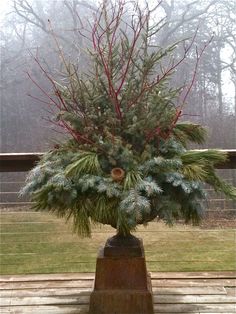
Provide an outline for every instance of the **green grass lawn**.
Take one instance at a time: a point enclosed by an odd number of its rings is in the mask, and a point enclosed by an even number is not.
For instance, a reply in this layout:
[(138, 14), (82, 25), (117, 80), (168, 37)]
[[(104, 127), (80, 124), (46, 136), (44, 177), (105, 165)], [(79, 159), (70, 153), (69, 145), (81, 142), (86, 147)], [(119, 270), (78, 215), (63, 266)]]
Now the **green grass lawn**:
[[(1, 215), (1, 274), (53, 273), (62, 272), (91, 272), (95, 271), (95, 263), (98, 250), (105, 242), (108, 237), (114, 235), (114, 229), (107, 226), (99, 227), (94, 227), (92, 237), (90, 238), (80, 238), (76, 235), (71, 233), (70, 225), (64, 223), (64, 220), (57, 218), (51, 214), (38, 212), (3, 212)], [(194, 227), (180, 225), (170, 228), (161, 223), (154, 223), (149, 224), (148, 228), (140, 227), (136, 233), (136, 236), (141, 237), (144, 241), (148, 270), (153, 271), (231, 271), (236, 269), (236, 259), (235, 248), (236, 230), (232, 229), (219, 229), (207, 230)]]

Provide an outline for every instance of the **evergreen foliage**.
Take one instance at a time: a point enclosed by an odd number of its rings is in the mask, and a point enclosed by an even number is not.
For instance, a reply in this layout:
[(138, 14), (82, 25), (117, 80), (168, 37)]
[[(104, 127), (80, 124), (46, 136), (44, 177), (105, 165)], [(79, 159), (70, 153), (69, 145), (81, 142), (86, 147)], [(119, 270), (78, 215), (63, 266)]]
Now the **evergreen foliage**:
[[(31, 172), (22, 193), (29, 193), (38, 210), (44, 209), (54, 212), (59, 216), (73, 221), (75, 231), (82, 235), (89, 236), (91, 232), (91, 223), (109, 224), (123, 234), (127, 234), (139, 224), (145, 224), (157, 217), (164, 220), (169, 224), (173, 224), (176, 219), (183, 219), (187, 223), (198, 223), (201, 217), (205, 195), (202, 184), (207, 183), (214, 187), (216, 191), (223, 191), (228, 197), (236, 198), (236, 189), (224, 182), (216, 175), (214, 167), (217, 163), (224, 162), (227, 156), (220, 151), (214, 150), (199, 151), (187, 150), (188, 143), (192, 142), (200, 144), (204, 142), (206, 131), (202, 126), (190, 123), (179, 122), (184, 104), (178, 104), (182, 90), (171, 88), (169, 81), (173, 72), (177, 69), (181, 61), (174, 61), (171, 56), (176, 43), (165, 50), (152, 46), (152, 37), (162, 25), (149, 26), (151, 10), (147, 10), (145, 15), (136, 5), (133, 19), (130, 26), (132, 33), (131, 37), (126, 33), (127, 26), (123, 21), (125, 4), (122, 0), (112, 4), (104, 1), (98, 13), (90, 34), (92, 46), (89, 51), (91, 62), (91, 70), (86, 74), (79, 74), (75, 66), (64, 60), (67, 76), (67, 83), (63, 85), (53, 82), (54, 93), (57, 98), (55, 105), (58, 110), (55, 121), (73, 136), (68, 141), (43, 156), (39, 163)], [(114, 169), (120, 173), (119, 177), (114, 176)]]

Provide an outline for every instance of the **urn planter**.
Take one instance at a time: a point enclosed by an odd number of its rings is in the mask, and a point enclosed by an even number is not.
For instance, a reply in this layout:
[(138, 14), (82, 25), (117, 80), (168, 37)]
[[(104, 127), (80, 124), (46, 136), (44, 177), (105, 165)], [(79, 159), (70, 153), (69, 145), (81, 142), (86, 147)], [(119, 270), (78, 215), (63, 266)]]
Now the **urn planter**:
[[(147, 272), (144, 251), (142, 241), (129, 234), (140, 225), (146, 225), (157, 218), (171, 224), (179, 220), (196, 225), (201, 220), (206, 197), (204, 183), (209, 184), (216, 191), (222, 192), (229, 198), (236, 200), (236, 188), (221, 179), (214, 169), (227, 160), (227, 155), (224, 151), (212, 149), (196, 150), (187, 150), (189, 144), (203, 144), (206, 138), (206, 129), (199, 124), (183, 121), (185, 106), (193, 84), (200, 58), (209, 43), (204, 43), (193, 61), (192, 54), (196, 34), (186, 41), (171, 44), (167, 47), (161, 47), (154, 42), (162, 33), (164, 23), (162, 19), (153, 24), (154, 17), (160, 15), (156, 10), (161, 7), (160, 3), (151, 8), (146, 0), (146, 5), (140, 5), (135, 1), (116, 0), (112, 1), (102, 0), (92, 19), (84, 24), (87, 28), (81, 27), (78, 34), (83, 37), (88, 48), (86, 70), (83, 74), (82, 62), (67, 60), (53, 32), (60, 60), (60, 75), (53, 76), (54, 71), (49, 71), (35, 58), (36, 63), (42, 71), (43, 76), (51, 85), (51, 91), (43, 89), (37, 81), (32, 80), (46, 98), (42, 102), (49, 105), (50, 121), (69, 136), (43, 155), (41, 159), (28, 176), (26, 186), (22, 189), (21, 194), (29, 194), (35, 210), (46, 210), (66, 219), (71, 219), (74, 231), (83, 236), (91, 236), (93, 223), (100, 223), (117, 229), (118, 234), (108, 240), (98, 254), (94, 287), (90, 301), (90, 314), (153, 314), (153, 308), (151, 282)], [(173, 76), (189, 55), (194, 63), (192, 77), (187, 74), (189, 83), (175, 87), (175, 81)], [(182, 43), (185, 48), (182, 56), (176, 59), (174, 51), (179, 45), (182, 52)]]
[(97, 259), (94, 286), (90, 299), (89, 314), (154, 314), (153, 305), (151, 281), (150, 277), (147, 272), (144, 250), (142, 240), (139, 239), (131, 235), (123, 236), (118, 234), (118, 235), (108, 239), (104, 247), (100, 249)]

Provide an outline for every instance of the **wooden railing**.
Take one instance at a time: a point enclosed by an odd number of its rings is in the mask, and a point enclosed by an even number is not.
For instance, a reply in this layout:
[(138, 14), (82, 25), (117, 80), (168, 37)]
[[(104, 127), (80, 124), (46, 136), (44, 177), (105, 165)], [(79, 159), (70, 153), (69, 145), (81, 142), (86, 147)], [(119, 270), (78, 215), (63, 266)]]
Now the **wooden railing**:
[(34, 167), (37, 162), (43, 154), (44, 153), (1, 153), (0, 156), (0, 172), (23, 172), (28, 171)]
[[(20, 172), (29, 171), (37, 162), (43, 154), (44, 153), (1, 153), (0, 156), (0, 172)], [(233, 149), (229, 150), (221, 150), (228, 153), (228, 159), (225, 163), (217, 165), (217, 168), (222, 169), (236, 169), (236, 149)]]
[[(0, 154), (0, 172), (2, 172), (2, 176), (0, 192), (0, 207), (2, 208), (14, 206), (30, 205), (28, 196), (19, 197), (19, 191), (24, 184), (25, 178), (25, 174), (36, 165), (43, 153), (4, 153)], [(209, 191), (208, 208), (209, 212), (214, 206), (214, 210), (220, 206), (221, 210), (231, 211), (235, 211), (235, 203), (226, 200), (223, 195), (215, 195), (214, 191)], [(222, 169), (236, 169), (236, 150), (224, 150), (229, 155), (227, 162), (217, 165), (217, 168)]]
[[(12, 154), (0, 154), (0, 171), (4, 172), (1, 177), (8, 182), (2, 182), (0, 194), (1, 200), (0, 205), (3, 209), (1, 213), (1, 226), (2, 268), (2, 273), (24, 273), (73, 272), (95, 271), (95, 257), (97, 248), (107, 239), (108, 235), (112, 235), (108, 229), (97, 228), (93, 230), (94, 235), (92, 243), (90, 239), (82, 241), (76, 238), (60, 219), (51, 216), (44, 212), (36, 212), (30, 209), (32, 203), (18, 198), (18, 190), (23, 185), (26, 172), (32, 168), (41, 157), (43, 153)], [(192, 229), (180, 226), (176, 229), (167, 229), (163, 226), (157, 227), (151, 224), (148, 229), (142, 229), (139, 234), (147, 245), (146, 252), (148, 269), (154, 271), (161, 271), (165, 270), (172, 271), (179, 270), (184, 271), (189, 270), (194, 271), (199, 270), (204, 271), (213, 270), (230, 269), (234, 267), (234, 230), (229, 228), (227, 219), (227, 229), (213, 229), (207, 223), (204, 228)], [(217, 198), (210, 200), (221, 203), (207, 209), (210, 214), (215, 214), (218, 206), (225, 217), (236, 217), (236, 206), (227, 207), (222, 204), (226, 200)], [(236, 169), (236, 150), (229, 150), (229, 161), (217, 167), (226, 169)]]

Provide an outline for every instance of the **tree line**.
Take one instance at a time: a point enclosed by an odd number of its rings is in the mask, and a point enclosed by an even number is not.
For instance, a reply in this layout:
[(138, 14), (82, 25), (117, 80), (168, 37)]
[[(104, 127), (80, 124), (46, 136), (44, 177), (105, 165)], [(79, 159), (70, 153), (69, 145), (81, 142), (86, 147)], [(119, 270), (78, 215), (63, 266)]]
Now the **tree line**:
[[(11, 0), (5, 16), (1, 23), (1, 136), (2, 152), (21, 152), (44, 151), (53, 145), (55, 137), (64, 136), (47, 121), (50, 117), (43, 90), (50, 93), (49, 85), (37, 62), (39, 59), (45, 70), (61, 79), (62, 65), (59, 53), (62, 49), (66, 58), (78, 64), (78, 71), (87, 70), (88, 64), (85, 49), (88, 43), (81, 30), (85, 30), (93, 17), (93, 13), (97, 8), (96, 2), (91, 1), (67, 0), (63, 1), (23, 0)], [(209, 136), (206, 146), (220, 148), (236, 148), (236, 69), (235, 65), (236, 55), (236, 2), (232, 0), (203, 0), (197, 1), (161, 0), (155, 19), (160, 21), (160, 30), (155, 37), (153, 45), (164, 48), (176, 41), (180, 43), (174, 53), (177, 58), (184, 54), (185, 42), (189, 42), (194, 37), (192, 48), (181, 68), (176, 74), (172, 83), (176, 86), (189, 86), (194, 77), (195, 82), (186, 100), (187, 104), (183, 119), (201, 123), (209, 128)], [(205, 44), (208, 44), (195, 70), (196, 60)], [(132, 17), (127, 12), (127, 20)]]

